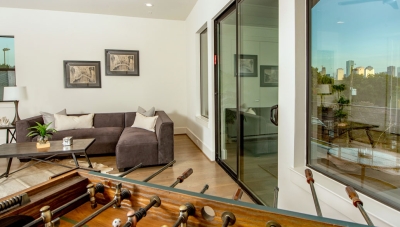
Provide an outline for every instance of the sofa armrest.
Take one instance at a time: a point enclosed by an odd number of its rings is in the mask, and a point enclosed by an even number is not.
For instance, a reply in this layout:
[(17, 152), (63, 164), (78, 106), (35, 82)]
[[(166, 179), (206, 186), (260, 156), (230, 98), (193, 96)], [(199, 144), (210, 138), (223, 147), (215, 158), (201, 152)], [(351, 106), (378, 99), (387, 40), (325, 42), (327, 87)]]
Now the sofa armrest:
[(155, 130), (158, 142), (158, 158), (159, 164), (162, 164), (167, 163), (173, 160), (174, 158), (174, 126), (173, 122), (164, 111), (157, 111), (155, 115), (159, 116), (158, 117), (155, 128)]
[(41, 115), (40, 115), (38, 116), (37, 116), (21, 120), (17, 121), (16, 122), (16, 141), (17, 143), (26, 142), (31, 142), (32, 138), (25, 136), (29, 133), (28, 128), (36, 125), (36, 122), (38, 122), (42, 124), (44, 123)]

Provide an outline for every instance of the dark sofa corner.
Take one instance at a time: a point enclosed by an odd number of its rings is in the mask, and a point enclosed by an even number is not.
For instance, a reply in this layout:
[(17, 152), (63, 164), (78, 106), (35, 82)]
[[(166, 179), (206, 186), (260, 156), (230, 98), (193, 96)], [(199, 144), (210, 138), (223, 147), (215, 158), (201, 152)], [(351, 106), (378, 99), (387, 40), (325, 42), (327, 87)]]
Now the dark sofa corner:
[[(143, 129), (131, 127), (135, 119), (136, 112), (118, 113), (99, 113), (94, 115), (93, 124), (94, 128), (68, 130), (60, 131), (54, 134), (51, 140), (62, 140), (63, 137), (72, 136), (76, 139), (95, 138), (96, 140), (87, 151), (87, 155), (97, 155), (116, 154), (117, 167), (120, 171), (141, 163), (145, 166), (159, 165), (168, 163), (174, 159), (174, 126), (172, 121), (164, 111), (155, 111), (158, 117), (155, 128), (155, 132), (148, 131)], [(43, 124), (43, 120), (41, 115), (17, 121), (16, 125), (17, 143), (26, 142), (32, 142), (34, 138), (26, 137), (29, 128), (37, 124), (36, 122)], [(83, 114), (70, 114), (68, 115), (78, 116)]]

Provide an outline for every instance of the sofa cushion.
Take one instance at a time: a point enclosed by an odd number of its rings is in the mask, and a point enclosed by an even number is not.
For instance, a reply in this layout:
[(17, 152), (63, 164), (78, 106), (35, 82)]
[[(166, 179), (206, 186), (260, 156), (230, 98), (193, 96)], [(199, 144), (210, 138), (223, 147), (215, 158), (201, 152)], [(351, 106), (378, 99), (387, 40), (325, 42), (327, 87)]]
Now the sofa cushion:
[(139, 113), (145, 116), (149, 117), (153, 117), (155, 114), (155, 107), (153, 107), (147, 111), (141, 107), (139, 105), (137, 112), (138, 113)]
[(78, 139), (95, 138), (95, 142), (91, 145), (87, 151), (88, 154), (106, 154), (111, 153), (111, 154), (115, 152), (115, 148), (117, 144), (121, 134), (124, 128), (120, 127), (104, 127), (102, 128), (95, 128), (85, 129), (69, 130), (59, 131), (52, 136), (51, 140), (62, 140), (62, 138), (69, 136), (73, 136), (74, 139)]
[(158, 143), (157, 138), (155, 133), (140, 128), (136, 128), (126, 127), (122, 133), (116, 147), (116, 153), (117, 165), (118, 169), (132, 167), (140, 163), (144, 166), (160, 164), (158, 162)]
[(125, 113), (96, 113), (93, 120), (93, 125), (95, 128), (106, 127), (120, 127), (124, 128), (125, 126)]
[(129, 127), (132, 126), (135, 120), (136, 116), (136, 112), (129, 112), (125, 113), (125, 127)]
[(158, 116), (150, 117), (145, 116), (140, 113), (137, 113), (136, 116), (135, 120), (132, 126), (131, 127), (141, 128), (152, 132), (155, 132), (155, 130), (154, 130)]
[[(48, 128), (55, 128), (55, 121), (54, 114), (49, 113), (40, 111), (40, 115), (41, 114), (43, 118), (44, 124), (48, 124), (51, 123)], [(64, 109), (60, 111), (55, 114), (63, 115), (66, 115), (66, 109)]]
[(92, 128), (93, 126), (93, 118), (94, 114), (91, 114), (79, 116), (67, 116), (56, 114), (54, 114), (55, 122), (55, 128), (57, 131), (73, 129)]

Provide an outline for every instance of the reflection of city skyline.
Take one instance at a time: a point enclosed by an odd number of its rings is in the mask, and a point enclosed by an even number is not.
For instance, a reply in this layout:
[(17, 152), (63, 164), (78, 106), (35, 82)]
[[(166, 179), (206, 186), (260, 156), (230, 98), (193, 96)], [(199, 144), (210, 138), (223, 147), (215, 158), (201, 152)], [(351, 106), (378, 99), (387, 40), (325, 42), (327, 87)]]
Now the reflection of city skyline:
[(351, 72), (351, 69), (353, 69), (353, 75), (364, 75), (364, 77), (369, 77), (367, 76), (382, 73), (386, 73), (389, 75), (396, 77), (400, 77), (400, 66), (398, 66), (390, 65), (386, 66), (386, 70), (381, 71), (377, 71), (374, 67), (373, 65), (366, 65), (368, 66), (361, 65), (357, 65), (355, 60), (347, 60), (345, 63), (344, 67), (340, 67), (333, 69), (334, 68), (328, 66), (322, 65), (320, 67), (313, 65), (313, 67), (318, 69), (319, 70), (317, 71), (323, 75), (327, 75), (335, 79), (341, 80), (345, 77), (349, 76)]

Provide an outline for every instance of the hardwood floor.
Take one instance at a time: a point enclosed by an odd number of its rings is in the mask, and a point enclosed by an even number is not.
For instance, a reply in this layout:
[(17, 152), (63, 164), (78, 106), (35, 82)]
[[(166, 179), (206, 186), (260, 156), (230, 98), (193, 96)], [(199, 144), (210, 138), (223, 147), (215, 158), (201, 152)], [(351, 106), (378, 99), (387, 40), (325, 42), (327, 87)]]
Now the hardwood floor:
[[(210, 161), (201, 151), (189, 138), (187, 135), (174, 135), (175, 149), (175, 158), (176, 162), (173, 167), (169, 168), (148, 182), (168, 186), (175, 182), (176, 178), (189, 168), (193, 168), (193, 174), (181, 184), (177, 184), (176, 188), (182, 189), (195, 192), (200, 192), (203, 188), (205, 184), (209, 184), (209, 189), (204, 193), (206, 194), (226, 198), (232, 198), (233, 195), (239, 187), (221, 167), (215, 162)], [(140, 180), (144, 179), (162, 167), (163, 166), (158, 166), (154, 167), (149, 167), (141, 168), (127, 175), (126, 177), (131, 179)], [(90, 157), (91, 161), (94, 162), (101, 163), (115, 169), (109, 173), (118, 173), (115, 162), (115, 156), (104, 156), (102, 157)], [(0, 159), (0, 172), (5, 171), (7, 164), (6, 159)], [(11, 171), (23, 165), (16, 159), (14, 159), (11, 167)], [(250, 197), (244, 193), (241, 200), (245, 202), (253, 203)], [(85, 161), (84, 157), (79, 159)]]

